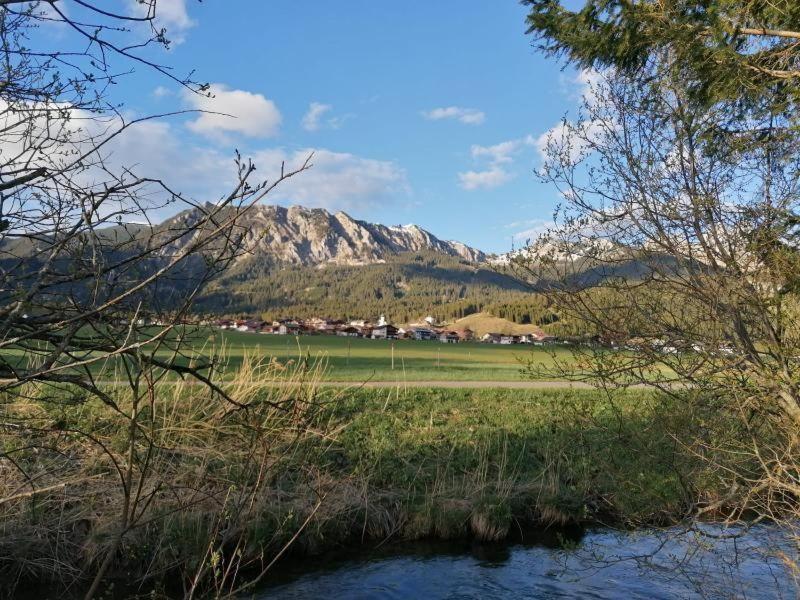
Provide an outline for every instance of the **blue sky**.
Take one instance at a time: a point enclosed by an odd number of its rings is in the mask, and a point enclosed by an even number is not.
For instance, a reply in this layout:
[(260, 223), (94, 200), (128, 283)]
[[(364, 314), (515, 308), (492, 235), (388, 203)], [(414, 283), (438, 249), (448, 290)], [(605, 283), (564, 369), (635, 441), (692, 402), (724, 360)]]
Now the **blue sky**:
[(132, 116), (198, 107), (233, 114), (236, 118), (193, 114), (147, 123), (115, 152), (198, 199), (216, 199), (230, 180), (234, 148), (255, 159), (262, 177), (270, 176), (284, 159), (291, 165), (312, 149), (316, 152), (315, 167), (278, 191), (271, 201), (344, 210), (357, 218), (391, 224), (417, 223), (442, 238), (456, 239), (487, 251), (510, 250), (512, 235), (522, 242), (527, 232), (550, 218), (559, 195), (555, 189), (537, 181), (532, 171), (541, 163), (537, 144), (565, 113), (576, 109), (582, 86), (579, 75), (535, 51), (525, 33), (525, 9), (513, 0), (427, 1), (349, 0), (337, 3), (320, 0), (159, 0), (162, 22), (178, 42), (162, 59), (181, 74), (195, 68), (199, 79), (214, 83), (215, 99), (192, 98), (166, 78), (142, 70), (124, 80), (114, 93)]

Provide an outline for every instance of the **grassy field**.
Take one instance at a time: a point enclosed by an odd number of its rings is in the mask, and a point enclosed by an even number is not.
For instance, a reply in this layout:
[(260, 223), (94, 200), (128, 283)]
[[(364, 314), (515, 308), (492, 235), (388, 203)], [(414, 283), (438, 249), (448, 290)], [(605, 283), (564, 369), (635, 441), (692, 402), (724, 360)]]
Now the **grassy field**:
[[(227, 365), (224, 371), (231, 373), (237, 370), (246, 356), (258, 355), (273, 358), (285, 365), (293, 365), (304, 361), (311, 364), (321, 361), (325, 363), (324, 379), (328, 381), (355, 382), (374, 381), (384, 382), (473, 381), (521, 381), (530, 377), (522, 374), (523, 367), (531, 359), (545, 366), (552, 366), (554, 353), (561, 360), (571, 360), (569, 349), (561, 347), (539, 347), (524, 345), (499, 345), (474, 342), (455, 344), (444, 344), (437, 341), (390, 340), (376, 340), (323, 335), (281, 336), (243, 332), (200, 329), (189, 332), (190, 342), (197, 354), (207, 356), (216, 353), (224, 354)], [(8, 350), (4, 352), (10, 360), (25, 366), (28, 356), (22, 350)], [(170, 352), (166, 350), (161, 355), (166, 359), (171, 358)], [(94, 370), (100, 374), (102, 365), (97, 364)], [(112, 378), (110, 372), (105, 378)]]
[[(289, 360), (322, 359), (327, 361), (328, 367), (325, 378), (331, 381), (389, 381), (401, 383), (405, 381), (513, 381), (522, 379), (523, 362), (532, 358), (543, 365), (552, 365), (554, 351), (559, 358), (569, 360), (570, 352), (563, 348), (548, 348), (517, 345), (494, 345), (477, 343), (445, 344), (434, 341), (421, 341), (403, 340), (394, 341), (326, 336), (282, 336), (235, 332), (223, 332), (222, 337), (233, 369), (237, 366), (245, 354), (256, 350), (284, 362)], [(394, 368), (392, 368), (392, 354), (394, 354)]]
[[(291, 540), (293, 552), (308, 554), (371, 540), (470, 537), (494, 542), (526, 528), (573, 523), (610, 523), (628, 526), (679, 520), (700, 496), (707, 500), (718, 497), (715, 480), (705, 476), (701, 461), (680, 443), (698, 427), (683, 408), (642, 389), (607, 397), (598, 391), (420, 389), (342, 390), (297, 380), (291, 390), (262, 384), (246, 369), (229, 383), (236, 400), (249, 403), (249, 410), (234, 411), (198, 386), (163, 385), (138, 415), (146, 434), (134, 436), (126, 415), (133, 397), (118, 387), (111, 387), (119, 412), (98, 401), (56, 403), (46, 388), (6, 404), (6, 417), (36, 431), (34, 438), (22, 436), (22, 427), (0, 434), (1, 446), (14, 451), (15, 463), (42, 488), (33, 495), (26, 491), (0, 507), (0, 576), (16, 581), (75, 581), (110, 553), (126, 491), (133, 494), (134, 517), (116, 551), (113, 572), (134, 583), (147, 575), (150, 583), (186, 581), (198, 576), (210, 587), (229, 585), (219, 575), (239, 568), (257, 571)], [(22, 471), (0, 471), (0, 484), (27, 491)], [(117, 470), (129, 468), (134, 485), (121, 486)]]
[(425, 389), (409, 391), (359, 390), (331, 406), (332, 422), (347, 424), (338, 439), (340, 451), (356, 473), (366, 478), (378, 497), (387, 492), (405, 505), (404, 513), (414, 515), (405, 524), (404, 536), (415, 538), (435, 534), (446, 538), (470, 532), (483, 539), (503, 539), (515, 523), (612, 522), (618, 524), (650, 523), (679, 516), (689, 500), (676, 472), (689, 472), (693, 458), (678, 451), (679, 444), (670, 434), (688, 426), (690, 421), (657, 400), (651, 391), (639, 390), (618, 394), (611, 400), (597, 391), (577, 390)]
[(453, 322), (450, 327), (457, 329), (466, 328), (471, 329), (478, 338), (487, 333), (495, 333), (517, 335), (536, 333), (542, 331), (539, 326), (531, 324), (523, 325), (482, 312), (473, 314)]

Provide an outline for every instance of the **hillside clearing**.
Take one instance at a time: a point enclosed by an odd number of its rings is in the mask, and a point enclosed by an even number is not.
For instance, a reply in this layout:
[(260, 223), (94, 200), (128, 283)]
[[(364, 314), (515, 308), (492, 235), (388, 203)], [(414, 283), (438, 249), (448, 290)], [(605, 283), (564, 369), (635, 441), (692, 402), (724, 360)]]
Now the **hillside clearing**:
[(484, 312), (480, 312), (457, 320), (447, 325), (455, 329), (462, 329), (469, 328), (479, 337), (489, 333), (496, 333), (508, 335), (519, 335), (537, 333), (542, 331), (539, 326), (532, 324), (519, 324)]

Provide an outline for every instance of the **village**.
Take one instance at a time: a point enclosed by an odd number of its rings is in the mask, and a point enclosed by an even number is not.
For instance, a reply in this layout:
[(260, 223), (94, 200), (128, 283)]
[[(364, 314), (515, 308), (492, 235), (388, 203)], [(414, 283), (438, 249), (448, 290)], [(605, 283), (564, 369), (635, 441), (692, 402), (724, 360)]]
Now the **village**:
[(504, 345), (526, 345), (539, 346), (552, 345), (604, 347), (613, 350), (623, 349), (643, 351), (648, 348), (661, 354), (675, 355), (683, 353), (708, 351), (720, 355), (732, 355), (736, 351), (727, 341), (706, 349), (702, 344), (683, 340), (649, 339), (634, 337), (624, 341), (605, 339), (598, 336), (583, 336), (561, 337), (548, 334), (540, 329), (531, 333), (517, 334), (489, 332), (478, 336), (472, 329), (439, 323), (434, 317), (428, 316), (420, 322), (403, 326), (390, 324), (382, 314), (375, 323), (363, 319), (341, 320), (315, 317), (306, 319), (296, 318), (284, 318), (272, 321), (253, 319), (220, 319), (202, 324), (214, 326), (220, 329), (257, 334), (293, 336), (304, 335), (321, 335), (378, 340), (408, 340), (437, 342), (445, 344), (455, 344), (467, 342)]
[(214, 322), (215, 326), (221, 329), (269, 335), (323, 335), (380, 340), (404, 340), (431, 341), (449, 344), (468, 342), (476, 342), (507, 345), (518, 344), (542, 345), (559, 341), (556, 337), (540, 331), (533, 333), (519, 335), (500, 333), (487, 333), (479, 337), (470, 328), (451, 328), (437, 322), (434, 317), (429, 316), (420, 322), (402, 326), (397, 326), (389, 323), (382, 314), (376, 322), (359, 319), (349, 321), (315, 317), (306, 319), (287, 318), (271, 321), (251, 319), (221, 319)]

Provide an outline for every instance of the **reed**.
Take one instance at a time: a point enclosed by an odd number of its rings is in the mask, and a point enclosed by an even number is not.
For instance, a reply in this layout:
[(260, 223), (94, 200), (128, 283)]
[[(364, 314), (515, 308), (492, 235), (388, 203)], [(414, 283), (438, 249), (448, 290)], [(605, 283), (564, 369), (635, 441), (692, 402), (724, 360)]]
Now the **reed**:
[(0, 484), (0, 573), (13, 594), (14, 582), (48, 580), (89, 587), (89, 596), (97, 593), (107, 581), (124, 575), (136, 583), (178, 581), (183, 595), (231, 593), (248, 577), (267, 566), (273, 557), (294, 535), (328, 490), (315, 467), (334, 439), (329, 431), (315, 426), (317, 411), (336, 396), (318, 387), (325, 365), (322, 361), (297, 361), (286, 366), (252, 352), (243, 358), (234, 377), (217, 389), (150, 373), (139, 379), (141, 387), (111, 380), (105, 388), (110, 401), (62, 402), (75, 394), (34, 384), (2, 398)]
[(709, 423), (646, 391), (636, 390), (610, 396), (593, 391), (326, 388), (320, 384), (326, 364), (302, 356), (281, 363), (252, 352), (218, 391), (179, 380), (159, 379), (141, 387), (109, 384), (107, 391), (116, 407), (93, 400), (65, 403), (72, 395), (33, 386), (2, 400), (0, 492), (0, 575), (5, 583), (47, 581), (102, 592), (112, 583), (184, 597), (227, 597), (248, 592), (287, 554), (310, 555), (343, 546), (435, 537), (495, 541), (544, 527), (598, 523), (627, 527), (673, 523), (691, 515), (698, 504), (723, 495), (704, 459), (684, 443)]

